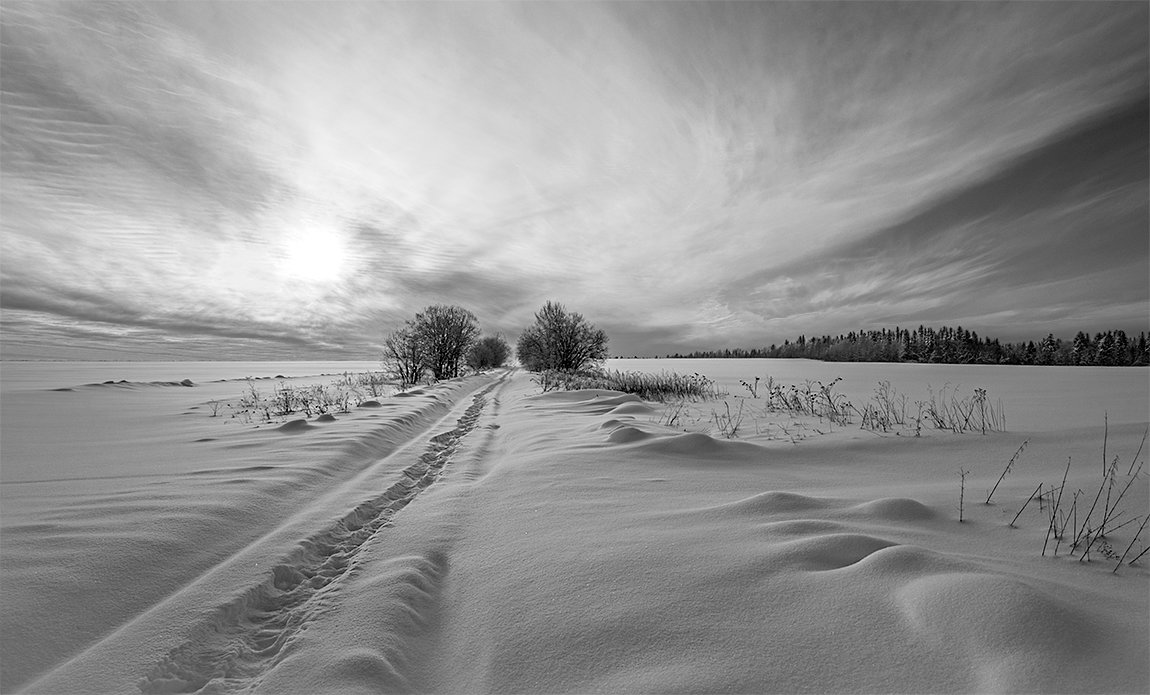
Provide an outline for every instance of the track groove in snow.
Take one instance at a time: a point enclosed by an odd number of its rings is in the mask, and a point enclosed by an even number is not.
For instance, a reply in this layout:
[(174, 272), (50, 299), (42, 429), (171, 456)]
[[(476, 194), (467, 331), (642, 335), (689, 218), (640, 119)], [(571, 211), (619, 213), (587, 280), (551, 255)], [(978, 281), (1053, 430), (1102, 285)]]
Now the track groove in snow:
[(347, 575), (363, 546), (401, 510), (440, 478), (463, 438), (472, 431), (496, 382), (477, 393), (452, 430), (433, 436), (417, 461), (403, 470), (400, 479), (379, 495), (355, 507), (331, 527), (305, 540), (290, 557), (274, 567), (267, 579), (219, 608), (213, 617), (196, 630), (195, 637), (172, 651), (137, 684), (143, 693), (192, 693), (214, 684), (213, 692), (233, 692), (245, 689), (278, 662), (291, 639), (322, 611), (334, 584)]

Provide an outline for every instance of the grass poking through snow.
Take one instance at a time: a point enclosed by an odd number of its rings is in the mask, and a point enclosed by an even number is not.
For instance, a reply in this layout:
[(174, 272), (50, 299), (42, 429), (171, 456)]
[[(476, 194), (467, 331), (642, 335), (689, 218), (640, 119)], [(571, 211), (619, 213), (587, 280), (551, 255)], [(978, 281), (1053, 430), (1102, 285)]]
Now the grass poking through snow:
[(230, 418), (247, 424), (279, 422), (294, 416), (310, 417), (328, 414), (349, 412), (351, 408), (372, 399), (390, 396), (398, 390), (396, 384), (380, 372), (346, 373), (327, 384), (291, 384), (282, 378), (272, 384), (271, 393), (262, 389), (257, 379), (247, 378), (247, 389), (237, 398), (229, 402), (210, 401), (211, 417), (220, 417), (225, 406), (230, 412)]
[[(1150, 518), (1150, 514), (1128, 517), (1128, 511), (1122, 505), (1135, 481), (1142, 480), (1145, 463), (1142, 454), (1146, 438), (1145, 433), (1124, 477), (1120, 472), (1120, 455), (1112, 457), (1103, 472), (1089, 507), (1080, 520), (1078, 500), (1080, 495), (1087, 499), (1089, 494), (1077, 489), (1069, 498), (1070, 510), (1064, 508), (1065, 493), (1072, 461), (1068, 458), (1061, 484), (1044, 492), (1041, 483), (1027, 499), (1009, 524), (1013, 528), (1031, 501), (1038, 498), (1041, 505), (1048, 496), (1050, 501), (1041, 555), (1046, 556), (1052, 537), (1055, 541), (1051, 553), (1057, 558), (1063, 539), (1069, 543), (1071, 557), (1077, 556), (1078, 562), (1090, 562), (1094, 553), (1117, 562), (1112, 572), (1117, 572), (1123, 564), (1132, 565), (1150, 551), (1142, 536)], [(1111, 544), (1115, 533), (1139, 521), (1142, 521), (1122, 553), (1118, 554)], [(1025, 447), (1025, 441), (1007, 465), (995, 486), (996, 490)], [(1103, 450), (1108, 456), (1108, 417), (1103, 438)], [(1140, 542), (1142, 546), (1140, 551), (1127, 561)], [(994, 490), (987, 497), (988, 504)]]
[(601, 389), (634, 394), (645, 400), (660, 402), (705, 400), (718, 398), (727, 394), (718, 391), (714, 381), (698, 373), (684, 375), (672, 372), (664, 372), (657, 374), (608, 370), (596, 370), (573, 373), (549, 370), (536, 374), (535, 381), (544, 391), (559, 390)]

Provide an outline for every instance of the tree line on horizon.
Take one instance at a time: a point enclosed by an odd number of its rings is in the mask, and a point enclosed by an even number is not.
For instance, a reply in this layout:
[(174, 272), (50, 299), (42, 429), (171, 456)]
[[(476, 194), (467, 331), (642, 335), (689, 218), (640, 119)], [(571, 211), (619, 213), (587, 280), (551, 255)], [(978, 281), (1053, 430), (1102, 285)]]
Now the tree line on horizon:
[(1073, 340), (1066, 341), (1051, 334), (1038, 341), (1003, 342), (996, 338), (980, 337), (977, 332), (944, 326), (937, 329), (921, 326), (914, 330), (899, 328), (851, 332), (844, 335), (808, 337), (801, 335), (794, 341), (786, 340), (782, 346), (774, 344), (764, 348), (740, 348), (672, 354), (671, 358), (802, 358), (826, 361), (877, 362), (906, 362), (962, 364), (1052, 365), (1089, 366), (1144, 366), (1150, 364), (1150, 348), (1145, 331), (1134, 337), (1119, 329), (1094, 334), (1079, 331)]

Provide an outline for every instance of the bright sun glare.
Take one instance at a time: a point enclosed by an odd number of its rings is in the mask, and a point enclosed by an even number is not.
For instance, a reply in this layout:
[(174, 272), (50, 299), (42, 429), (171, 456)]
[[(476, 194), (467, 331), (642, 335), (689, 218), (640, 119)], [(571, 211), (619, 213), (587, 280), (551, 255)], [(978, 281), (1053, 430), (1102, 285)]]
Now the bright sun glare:
[(285, 241), (285, 254), (282, 267), (283, 272), (290, 277), (311, 282), (334, 282), (347, 272), (348, 259), (345, 243), (335, 234), (322, 229), (302, 230), (289, 236)]

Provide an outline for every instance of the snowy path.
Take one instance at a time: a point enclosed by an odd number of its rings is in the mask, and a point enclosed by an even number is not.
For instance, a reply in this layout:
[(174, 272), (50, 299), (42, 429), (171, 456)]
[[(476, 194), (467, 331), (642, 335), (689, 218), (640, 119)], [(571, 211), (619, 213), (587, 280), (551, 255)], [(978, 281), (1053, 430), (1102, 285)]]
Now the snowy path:
[[(170, 420), (170, 425), (196, 424), (197, 430), (167, 432), (187, 471), (169, 474), (124, 475), (114, 480), (120, 491), (84, 497), (75, 505), (76, 489), (105, 481), (64, 480), (5, 485), (5, 558), (23, 556), (18, 563), (5, 562), (5, 633), (30, 635), (27, 641), (4, 640), (6, 692), (17, 686), (22, 672), (39, 666), (47, 671), (22, 687), (39, 692), (178, 691), (220, 674), (255, 674), (309, 618), (313, 606), (332, 592), (329, 585), (348, 572), (362, 543), (437, 479), (501, 377), (489, 375), (439, 384), (386, 400), (379, 408), (362, 408), (323, 425), (297, 422), (255, 430), (228, 428), (206, 418)], [(81, 592), (52, 591), (61, 576), (76, 576), (81, 567), (100, 567)], [(50, 552), (65, 533), (77, 537), (77, 553), (67, 559)], [(123, 436), (125, 448), (150, 446), (126, 426)], [(43, 608), (46, 599), (67, 622), (44, 621)], [(196, 443), (183, 453), (175, 445), (181, 438)], [(215, 436), (198, 437), (207, 422)], [(203, 396), (185, 388), (181, 396)]]

